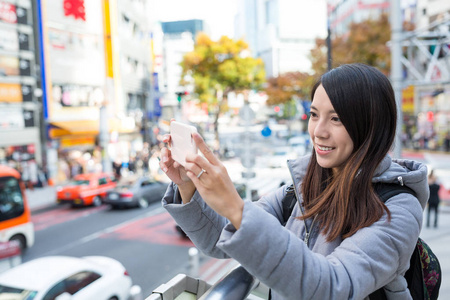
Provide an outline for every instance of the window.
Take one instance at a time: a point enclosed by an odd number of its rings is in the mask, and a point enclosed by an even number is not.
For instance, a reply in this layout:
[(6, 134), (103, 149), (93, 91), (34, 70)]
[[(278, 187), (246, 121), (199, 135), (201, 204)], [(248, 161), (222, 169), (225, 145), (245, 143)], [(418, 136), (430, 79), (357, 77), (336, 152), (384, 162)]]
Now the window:
[(0, 221), (3, 221), (18, 217), (24, 213), (24, 206), (23, 199), (20, 187), (19, 182), (16, 178), (10, 177), (2, 177), (0, 180)]
[(28, 290), (12, 287), (1, 285), (0, 286), (0, 297), (4, 298), (3, 297), (3, 296), (8, 297), (8, 296), (12, 299), (19, 299), (17, 300), (23, 299), (30, 300), (34, 299), (37, 293), (37, 291)]
[(99, 178), (98, 183), (100, 185), (108, 184), (107, 183), (107, 178), (105, 177), (101, 177), (103, 178)]
[(43, 298), (43, 300), (54, 300), (58, 296), (66, 292), (73, 295), (85, 287), (101, 277), (99, 274), (92, 272), (88, 271), (84, 271), (75, 274), (59, 282), (47, 292), (47, 293)]
[(72, 295), (79, 291), (101, 277), (99, 274), (92, 272), (88, 271), (84, 271), (73, 275), (68, 278), (65, 280), (66, 284), (66, 291)]
[(64, 293), (65, 291), (65, 282), (63, 281), (61, 281), (51, 288), (43, 298), (43, 300), (53, 300), (58, 296)]

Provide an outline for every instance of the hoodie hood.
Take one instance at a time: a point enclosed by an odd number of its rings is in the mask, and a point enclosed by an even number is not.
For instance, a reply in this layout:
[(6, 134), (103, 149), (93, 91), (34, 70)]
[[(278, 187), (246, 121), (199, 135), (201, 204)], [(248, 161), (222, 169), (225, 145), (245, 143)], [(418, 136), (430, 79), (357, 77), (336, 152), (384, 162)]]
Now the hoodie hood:
[[(392, 159), (388, 154), (376, 169), (372, 182), (375, 183), (381, 182), (386, 183), (395, 183), (401, 185), (405, 185), (414, 191), (423, 209), (425, 208), (429, 195), (429, 190), (427, 178), (427, 166), (424, 164), (416, 161), (403, 159)], [(306, 172), (307, 166), (312, 155), (308, 155), (297, 159), (288, 161), (288, 166), (290, 170), (294, 184), (297, 186), (304, 176)]]
[(393, 159), (389, 156), (386, 156), (378, 167), (373, 178), (373, 182), (395, 183), (409, 187), (414, 191), (423, 209), (425, 208), (429, 195), (429, 189), (427, 177), (428, 171), (426, 165), (416, 161), (404, 159)]

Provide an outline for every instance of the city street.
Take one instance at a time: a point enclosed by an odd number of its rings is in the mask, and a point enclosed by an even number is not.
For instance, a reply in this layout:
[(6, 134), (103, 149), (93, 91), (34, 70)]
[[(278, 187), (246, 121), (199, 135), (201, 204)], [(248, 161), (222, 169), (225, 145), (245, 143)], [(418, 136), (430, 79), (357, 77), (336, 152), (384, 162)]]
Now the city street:
[[(42, 255), (65, 254), (78, 256), (88, 254), (92, 251), (107, 251), (102, 254), (121, 258), (138, 284), (142, 285), (143, 291), (148, 294), (160, 284), (169, 280), (178, 273), (189, 273), (189, 263), (188, 248), (193, 245), (186, 241), (176, 246), (152, 246), (152, 243), (163, 244), (165, 235), (169, 232), (172, 239), (180, 240), (173, 228), (174, 223), (164, 212), (159, 203), (154, 204), (143, 213), (139, 210), (117, 211), (111, 211), (105, 206), (98, 208), (89, 208), (67, 212), (59, 219), (55, 217), (55, 211), (63, 209), (55, 204), (55, 187), (47, 187), (27, 192), (37, 232), (36, 239), (36, 244), (24, 257), (24, 261)], [(439, 300), (450, 294), (450, 278), (444, 274), (450, 274), (450, 198), (444, 198), (439, 215), (439, 225), (437, 229), (423, 227), (421, 236), (429, 245), (440, 260), (443, 276), (440, 296)], [(258, 190), (260, 196), (280, 183), (272, 179), (289, 180), (289, 175), (286, 168), (271, 169), (265, 168), (256, 168), (257, 177), (250, 180), (251, 187)], [(235, 264), (231, 261), (220, 261), (202, 257), (198, 277), (213, 283)], [(443, 167), (450, 163), (450, 155), (431, 153), (415, 153), (405, 152), (405, 157), (423, 161), (434, 166), (438, 160)], [(114, 223), (118, 224), (111, 230), (98, 228), (82, 239), (79, 235), (87, 222), (93, 226), (103, 224), (102, 228), (109, 228), (104, 222), (106, 214), (114, 214)], [(227, 168), (231, 177), (239, 177), (243, 169), (238, 160), (234, 159), (226, 162)], [(158, 221), (167, 225), (156, 227), (152, 232), (140, 230), (146, 227), (152, 227), (153, 218), (163, 218)], [(51, 229), (46, 235), (45, 229), (49, 227), (55, 228), (60, 223), (67, 223), (72, 220), (76, 225), (63, 225), (60, 230)], [(177, 258), (176, 263), (172, 258), (161, 265), (161, 259), (167, 256), (167, 250), (176, 251), (169, 255)], [(83, 248), (77, 240), (81, 240), (85, 243), (95, 244), (95, 248)], [(450, 184), (447, 177), (439, 178), (444, 186)], [(128, 236), (132, 233), (141, 242), (132, 242)], [(52, 214), (51, 220), (42, 216), (43, 214)], [(438, 174), (445, 174), (446, 170), (440, 169)], [(442, 188), (444, 197), (449, 193)], [(52, 247), (59, 241), (61, 245)], [(426, 220), (424, 213), (424, 225)]]
[[(443, 300), (448, 299), (450, 292), (450, 278), (448, 274), (450, 274), (450, 208), (449, 203), (444, 202), (440, 209), (439, 218), (439, 224), (438, 228), (432, 228), (434, 227), (427, 228), (423, 226), (420, 237), (430, 246), (432, 250), (437, 256), (440, 262), (443, 276), (442, 275), (442, 280), (439, 299)], [(424, 225), (426, 220), (426, 216), (424, 213)]]
[(112, 209), (108, 206), (73, 208), (66, 204), (56, 204), (55, 199), (55, 187), (46, 187), (27, 191), (27, 197), (30, 203), (36, 238), (35, 244), (24, 252), (22, 256), (22, 262), (26, 262), (39, 257), (55, 255), (65, 255), (77, 257), (89, 255), (100, 255), (110, 257), (118, 260), (125, 266), (134, 283), (140, 286), (144, 296), (148, 296), (155, 288), (171, 279), (179, 273), (189, 274), (200, 278), (212, 284), (220, 278), (237, 263), (230, 260), (219, 260), (200, 255), (197, 269), (192, 268), (189, 251), (193, 246), (191, 241), (181, 236), (175, 229), (175, 222), (163, 208), (159, 202), (153, 203), (146, 209)]
[[(395, 148), (396, 156), (423, 162), (434, 172), (438, 185), (430, 178), (430, 190), (439, 192), (441, 202), (438, 228), (423, 228), (421, 234), (440, 260), (444, 274), (450, 271), (450, 1), (323, 0), (309, 1), (171, 0), (118, 0), (98, 1), (76, 0), (0, 0), (0, 239), (14, 248), (16, 260), (24, 262), (46, 256), (104, 256), (119, 260), (127, 270), (119, 269), (121, 275), (141, 287), (144, 298), (154, 289), (182, 272), (213, 284), (238, 263), (233, 260), (217, 260), (199, 253), (160, 202), (164, 188), (155, 193), (153, 180), (169, 182), (174, 173), (163, 149), (165, 143), (175, 161), (198, 138), (187, 132), (197, 131), (215, 156), (222, 161), (241, 199), (255, 201), (293, 181), (286, 162), (311, 152), (314, 143), (318, 164), (334, 171), (348, 163), (344, 176), (336, 181), (312, 165), (307, 168), (304, 187), (310, 213), (318, 215), (322, 226), (336, 229), (329, 238), (335, 239), (346, 225), (338, 220), (332, 227), (336, 215), (356, 215), (347, 221), (358, 220), (364, 203), (341, 205), (338, 195), (358, 193), (360, 184), (339, 181), (349, 174), (364, 174), (364, 165), (353, 164), (353, 157), (359, 157), (360, 144), (369, 145), (369, 151), (360, 151), (366, 157), (379, 149), (361, 137), (376, 137), (371, 133), (382, 134), (384, 142), (394, 135), (404, 149)], [(83, 298), (100, 298), (81, 295), (59, 278), (54, 288), (43, 288), (47, 298), (68, 293)], [(224, 194), (220, 184), (203, 179), (205, 187), (216, 195)], [(443, 275), (440, 300), (450, 293), (450, 276)], [(143, 174), (147, 177), (124, 188), (120, 180)], [(215, 168), (196, 160), (203, 173), (215, 178)], [(192, 126), (179, 131), (173, 129), (173, 120)], [(113, 295), (111, 289), (103, 288), (109, 300), (127, 297)], [(323, 185), (329, 185), (324, 199), (315, 197), (323, 190)], [(432, 208), (439, 200), (433, 192), (429, 202)], [(224, 211), (215, 208), (219, 214), (228, 216), (229, 207), (222, 205)], [(118, 209), (135, 203), (139, 204), (139, 209)], [(322, 244), (317, 242), (317, 252), (322, 252)], [(10, 292), (0, 291), (0, 299)], [(221, 202), (234, 201), (222, 196)], [(36, 278), (38, 272), (26, 271)], [(105, 191), (117, 185), (115, 192)], [(219, 175), (225, 174), (221, 165)]]

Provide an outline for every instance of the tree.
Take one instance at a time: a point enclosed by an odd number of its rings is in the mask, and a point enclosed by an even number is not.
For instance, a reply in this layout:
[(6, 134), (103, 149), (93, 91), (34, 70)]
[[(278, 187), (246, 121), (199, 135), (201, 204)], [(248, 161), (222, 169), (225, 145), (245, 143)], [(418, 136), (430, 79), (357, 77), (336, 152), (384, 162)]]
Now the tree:
[(310, 76), (309, 74), (300, 72), (287, 72), (276, 77), (272, 77), (267, 80), (267, 84), (265, 90), (268, 97), (267, 101), (267, 105), (286, 104), (292, 100), (295, 96), (302, 99), (308, 98), (311, 87), (310, 82), (311, 84)]
[[(387, 75), (390, 71), (390, 50), (387, 44), (391, 37), (390, 25), (388, 15), (384, 14), (378, 19), (369, 19), (359, 23), (352, 23), (348, 34), (344, 36), (337, 36), (332, 39), (332, 68), (336, 67), (342, 64), (358, 62), (367, 64), (376, 67)], [(325, 39), (316, 39), (316, 45), (311, 52), (311, 56), (312, 68), (316, 74), (323, 74), (327, 69), (327, 51)]]
[(184, 78), (192, 78), (194, 87), (194, 91), (201, 103), (206, 103), (208, 106), (208, 111), (214, 113), (214, 129), (217, 142), (218, 140), (218, 119), (221, 113), (228, 109), (226, 103), (229, 92), (239, 92), (252, 89), (257, 90), (261, 89), (265, 79), (265, 74), (263, 60), (252, 58), (247, 43), (241, 39), (237, 41), (223, 35), (218, 42), (212, 41), (205, 33), (199, 33), (193, 51), (185, 54), (181, 63), (182, 69), (182, 76), (181, 85), (185, 85), (189, 83)]

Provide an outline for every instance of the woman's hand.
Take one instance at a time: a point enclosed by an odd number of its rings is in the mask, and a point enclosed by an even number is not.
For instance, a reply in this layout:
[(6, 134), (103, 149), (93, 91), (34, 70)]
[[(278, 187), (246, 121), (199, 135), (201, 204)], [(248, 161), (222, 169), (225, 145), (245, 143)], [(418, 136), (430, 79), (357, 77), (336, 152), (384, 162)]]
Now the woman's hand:
[(224, 166), (215, 156), (198, 133), (194, 133), (193, 138), (198, 148), (204, 156), (204, 158), (198, 154), (188, 154), (186, 157), (186, 163), (185, 168), (188, 176), (192, 181), (205, 202), (214, 210), (219, 214), (227, 218), (233, 224), (236, 229), (239, 229), (241, 223), (244, 203), (240, 197)]
[[(178, 185), (181, 196), (183, 203), (189, 202), (193, 195), (195, 191), (195, 187), (190, 179), (187, 175), (184, 167), (173, 159), (171, 155), (171, 151), (166, 147), (161, 148), (160, 161), (160, 167), (165, 173), (169, 178), (173, 182)], [(166, 133), (163, 137), (162, 141), (167, 144), (170, 144), (170, 135)]]

